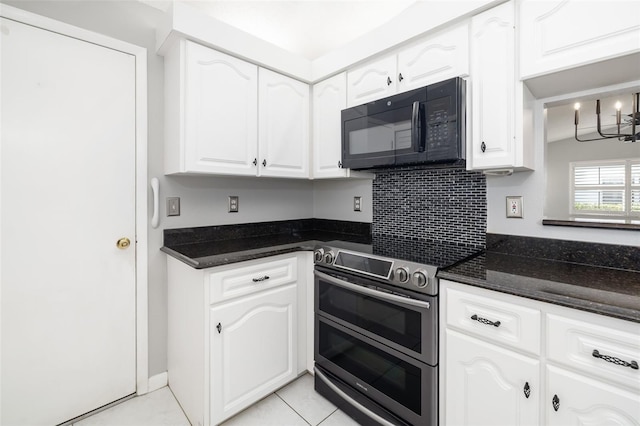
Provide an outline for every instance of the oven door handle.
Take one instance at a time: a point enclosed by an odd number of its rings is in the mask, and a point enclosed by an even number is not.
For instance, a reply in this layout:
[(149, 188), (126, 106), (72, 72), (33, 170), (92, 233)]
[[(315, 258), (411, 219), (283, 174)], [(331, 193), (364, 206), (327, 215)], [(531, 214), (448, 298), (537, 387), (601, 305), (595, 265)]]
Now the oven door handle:
[(397, 426), (367, 408), (363, 406), (339, 388), (334, 384), (322, 373), (314, 366), (314, 371), (315, 375), (319, 378), (333, 391), (345, 400), (354, 407), (381, 425), (386, 426)]
[(314, 274), (320, 278), (333, 284), (359, 293), (369, 295), (377, 298), (386, 300), (397, 303), (414, 306), (414, 307), (430, 309), (430, 302), (417, 300), (394, 295), (350, 283), (333, 277), (327, 274), (315, 270)]

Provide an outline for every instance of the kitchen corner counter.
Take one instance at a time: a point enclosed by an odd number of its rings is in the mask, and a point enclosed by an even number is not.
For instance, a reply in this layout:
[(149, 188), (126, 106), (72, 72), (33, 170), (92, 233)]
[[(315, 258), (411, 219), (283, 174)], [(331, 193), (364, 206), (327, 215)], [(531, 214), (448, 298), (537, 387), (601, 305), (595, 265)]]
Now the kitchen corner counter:
[(165, 230), (165, 242), (162, 251), (196, 269), (201, 269), (299, 251), (312, 250), (317, 243), (337, 240), (358, 243), (371, 244), (371, 224), (367, 223), (335, 221), (318, 219), (299, 220), (205, 227)]
[[(560, 260), (510, 254), (489, 249), (484, 253), (439, 272), (439, 278), (550, 303), (640, 323), (640, 271), (631, 269), (622, 269), (609, 266), (583, 264)], [(633, 246), (632, 251), (638, 249)], [(623, 247), (623, 251), (630, 250)]]

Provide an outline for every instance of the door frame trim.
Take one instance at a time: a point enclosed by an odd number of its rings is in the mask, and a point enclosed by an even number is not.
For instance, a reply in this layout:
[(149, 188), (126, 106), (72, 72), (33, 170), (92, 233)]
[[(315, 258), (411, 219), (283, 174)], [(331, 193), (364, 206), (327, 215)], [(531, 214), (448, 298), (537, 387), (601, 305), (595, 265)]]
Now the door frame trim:
[(149, 388), (149, 380), (148, 367), (149, 363), (148, 344), (148, 189), (148, 179), (147, 172), (148, 168), (147, 145), (148, 130), (147, 111), (147, 49), (142, 47), (29, 12), (0, 3), (0, 16), (12, 20), (132, 55), (135, 59), (136, 113), (135, 123), (136, 129), (136, 175), (135, 180), (136, 204), (135, 208), (136, 256), (136, 292), (136, 393), (139, 395), (147, 393)]

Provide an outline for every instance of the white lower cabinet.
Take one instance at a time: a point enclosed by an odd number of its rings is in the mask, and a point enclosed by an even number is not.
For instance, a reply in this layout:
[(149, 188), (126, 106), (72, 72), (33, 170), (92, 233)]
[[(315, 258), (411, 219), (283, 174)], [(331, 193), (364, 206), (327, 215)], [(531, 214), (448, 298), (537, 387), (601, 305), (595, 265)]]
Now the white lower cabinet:
[(594, 379), (585, 375), (575, 373), (549, 364), (546, 368), (546, 388), (544, 406), (545, 418), (543, 424), (551, 426), (580, 425), (621, 425), (636, 426), (640, 424), (640, 395), (617, 386), (613, 386)]
[(308, 275), (304, 271), (311, 268), (310, 253), (293, 253), (206, 269), (195, 269), (171, 257), (167, 257), (168, 287), (168, 384), (193, 426), (217, 425), (293, 380), (307, 369), (307, 328), (306, 320)]
[(452, 330), (446, 330), (447, 347), (446, 378), (447, 392), (445, 396), (447, 425), (538, 425), (538, 410), (541, 390), (539, 384), (539, 361), (534, 359)]
[(640, 371), (636, 368), (640, 358), (640, 324), (496, 292), (445, 280), (441, 280), (440, 394), (440, 424), (445, 425), (526, 425), (533, 424), (556, 425), (640, 425)]
[(297, 333), (296, 294), (295, 283), (287, 286), (278, 288), (211, 307), (209, 312), (210, 328), (210, 375), (211, 379), (210, 412), (210, 424), (217, 424), (262, 398), (297, 377), (296, 365), (297, 357), (296, 337)]

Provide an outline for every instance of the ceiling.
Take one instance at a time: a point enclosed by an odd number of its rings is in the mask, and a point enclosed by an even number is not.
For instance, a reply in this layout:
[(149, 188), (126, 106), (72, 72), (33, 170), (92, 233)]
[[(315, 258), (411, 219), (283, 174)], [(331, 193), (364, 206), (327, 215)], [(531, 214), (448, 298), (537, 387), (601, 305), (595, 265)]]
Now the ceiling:
[(166, 11), (172, 2), (181, 2), (198, 9), (210, 16), (287, 50), (313, 60), (352, 41), (389, 21), (416, 2), (429, 0), (257, 0), (250, 1), (239, 0), (137, 0)]

